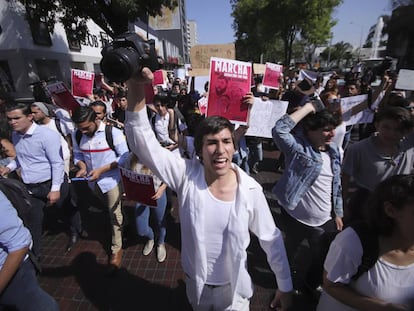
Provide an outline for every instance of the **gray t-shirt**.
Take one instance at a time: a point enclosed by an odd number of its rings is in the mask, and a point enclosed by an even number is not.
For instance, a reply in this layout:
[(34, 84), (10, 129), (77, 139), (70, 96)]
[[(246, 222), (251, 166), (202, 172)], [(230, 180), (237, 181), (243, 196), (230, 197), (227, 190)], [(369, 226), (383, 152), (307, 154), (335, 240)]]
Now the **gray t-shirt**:
[(353, 177), (357, 185), (367, 189), (373, 191), (376, 185), (380, 182), (391, 176), (399, 174), (409, 174), (413, 171), (414, 157), (414, 133), (409, 133), (400, 143), (398, 153), (392, 157), (382, 155), (375, 144), (374, 141), (376, 134), (368, 138), (364, 139), (349, 146), (346, 151), (342, 169), (343, 172)]

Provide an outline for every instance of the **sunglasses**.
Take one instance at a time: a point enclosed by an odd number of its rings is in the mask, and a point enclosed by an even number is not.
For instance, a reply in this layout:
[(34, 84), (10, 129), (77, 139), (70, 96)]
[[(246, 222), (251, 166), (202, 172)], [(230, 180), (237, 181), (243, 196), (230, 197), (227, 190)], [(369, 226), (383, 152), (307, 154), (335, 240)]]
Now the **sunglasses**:
[(331, 104), (340, 104), (340, 99), (338, 98), (334, 98), (332, 99), (328, 99), (328, 103)]

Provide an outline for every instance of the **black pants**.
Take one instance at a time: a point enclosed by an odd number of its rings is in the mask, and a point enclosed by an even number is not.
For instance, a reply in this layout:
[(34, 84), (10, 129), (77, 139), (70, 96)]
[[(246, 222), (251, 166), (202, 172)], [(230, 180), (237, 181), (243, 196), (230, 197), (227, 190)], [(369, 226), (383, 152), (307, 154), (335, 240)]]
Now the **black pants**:
[[(305, 281), (310, 287), (315, 288), (322, 284), (323, 264), (328, 250), (330, 238), (337, 232), (335, 220), (331, 219), (324, 224), (316, 227), (306, 225), (298, 221), (287, 213), (284, 208), (281, 208), (281, 219), (286, 235), (285, 244), (290, 265), (298, 274), (303, 273), (303, 275), (298, 275), (298, 278)], [(296, 256), (300, 245), (305, 239), (308, 242), (311, 254), (310, 258), (297, 258)], [(304, 263), (306, 264), (311, 263), (305, 271), (303, 271)], [(301, 283), (298, 287), (301, 287)]]

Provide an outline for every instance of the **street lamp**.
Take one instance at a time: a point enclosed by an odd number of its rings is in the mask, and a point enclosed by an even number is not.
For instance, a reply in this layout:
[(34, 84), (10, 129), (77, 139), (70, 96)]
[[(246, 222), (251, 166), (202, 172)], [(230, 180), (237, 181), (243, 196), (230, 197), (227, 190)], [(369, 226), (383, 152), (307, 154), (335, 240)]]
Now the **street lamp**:
[(363, 34), (364, 25), (353, 22), (351, 22), (349, 23), (360, 27), (360, 37), (358, 53), (358, 59), (360, 58), (362, 46)]

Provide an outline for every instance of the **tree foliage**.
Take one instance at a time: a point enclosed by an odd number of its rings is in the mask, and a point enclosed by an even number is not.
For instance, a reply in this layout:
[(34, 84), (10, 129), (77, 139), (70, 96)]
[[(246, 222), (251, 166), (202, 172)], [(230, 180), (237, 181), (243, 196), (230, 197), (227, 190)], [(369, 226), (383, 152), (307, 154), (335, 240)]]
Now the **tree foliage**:
[(282, 42), (284, 63), (289, 64), (292, 57), (294, 43), (300, 39), (307, 47), (311, 46), (315, 47), (326, 42), (329, 38), (331, 29), (336, 23), (331, 17), (333, 11), (343, 0), (261, 0), (257, 1), (251, 0), (231, 0), (233, 11), (234, 22), (233, 27), (236, 34), (236, 45), (238, 56), (242, 53), (242, 57), (251, 60), (257, 59), (257, 54), (265, 53), (264, 48), (277, 42)]
[(128, 30), (128, 22), (132, 22), (141, 17), (161, 15), (161, 5), (171, 8), (175, 7), (177, 4), (176, 0), (51, 0), (18, 0), (25, 5), (28, 22), (44, 21), (48, 27), (49, 32), (53, 33), (55, 22), (61, 22), (66, 30), (70, 30), (75, 31), (78, 39), (83, 39), (87, 33), (86, 20), (91, 19), (112, 37)]
[[(353, 57), (352, 52), (353, 48), (351, 44), (347, 42), (341, 41), (332, 46), (325, 49), (320, 55), (323, 60), (328, 61), (330, 62), (328, 63), (336, 62), (336, 65), (339, 66), (341, 61), (345, 59), (348, 63), (352, 58)], [(329, 63), (328, 66), (330, 65)]]

